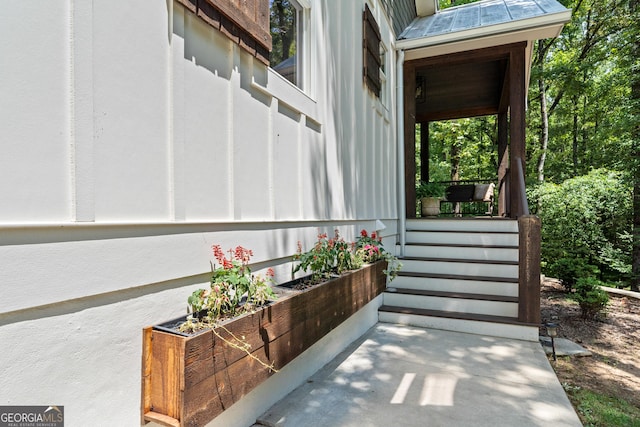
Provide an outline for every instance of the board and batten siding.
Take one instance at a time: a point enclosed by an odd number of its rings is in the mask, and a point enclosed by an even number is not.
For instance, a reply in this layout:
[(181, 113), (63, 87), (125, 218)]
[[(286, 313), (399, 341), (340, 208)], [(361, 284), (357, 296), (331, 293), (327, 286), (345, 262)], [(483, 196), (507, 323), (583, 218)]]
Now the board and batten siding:
[(141, 1), (43, 2), (27, 0), (0, 5), (0, 94), (0, 128), (2, 132), (0, 167), (0, 342), (4, 350), (0, 360), (0, 402), (6, 405), (63, 404), (68, 425), (136, 425), (140, 416), (141, 328), (185, 313), (187, 295), (207, 283), (212, 244), (249, 247), (254, 250), (255, 272), (274, 266), (279, 281), (290, 278), (290, 260), (299, 239), (308, 249), (318, 232), (337, 229), (350, 240), (363, 228), (372, 230), (378, 218), (387, 226), (383, 233), (387, 248), (393, 248), (397, 228), (396, 167), (393, 34), (381, 6), (374, 9), (387, 50), (387, 106), (365, 89), (362, 76), (362, 13), (364, 1), (310, 1), (309, 85), (301, 92), (178, 3)]

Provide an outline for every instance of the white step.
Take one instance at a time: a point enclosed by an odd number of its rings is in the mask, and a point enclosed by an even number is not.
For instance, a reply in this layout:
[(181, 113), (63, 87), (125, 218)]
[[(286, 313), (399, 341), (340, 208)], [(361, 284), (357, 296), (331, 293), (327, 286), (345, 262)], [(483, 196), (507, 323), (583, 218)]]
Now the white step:
[(518, 304), (514, 302), (479, 300), (460, 298), (453, 298), (385, 292), (384, 295), (384, 305), (399, 307), (404, 307), (420, 309), (446, 311), (450, 312), (467, 313), (507, 317), (517, 317), (518, 313)]
[(463, 319), (457, 319), (429, 316), (379, 311), (379, 321), (382, 322), (415, 326), (481, 335), (523, 340), (537, 342), (539, 338), (539, 332), (538, 327), (525, 325), (518, 325), (502, 323), (486, 322)]
[(400, 259), (403, 265), (402, 271), (407, 273), (444, 274), (449, 274), (467, 276), (494, 277), (516, 279), (518, 278), (518, 265), (465, 262), (456, 262), (441, 260), (426, 260)]
[(426, 291), (455, 292), (461, 292), (491, 295), (500, 295), (514, 297), (518, 297), (518, 284), (516, 281), (510, 282), (480, 281), (476, 280), (464, 280), (449, 278), (436, 278), (408, 276), (397, 276), (390, 285), (392, 287)]
[(498, 218), (485, 218), (463, 219), (451, 218), (453, 219), (407, 219), (406, 228), (409, 231), (473, 231), (496, 232), (518, 232), (518, 225), (517, 220)]
[(437, 245), (405, 245), (404, 257), (435, 258), (458, 258), (474, 260), (499, 261), (518, 261), (519, 252), (517, 247), (510, 248), (498, 247), (455, 246)]
[(408, 231), (406, 234), (406, 243), (431, 244), (473, 245), (498, 246), (513, 246), (517, 247), (519, 243), (519, 238), (517, 233), (482, 232), (467, 232), (431, 231)]

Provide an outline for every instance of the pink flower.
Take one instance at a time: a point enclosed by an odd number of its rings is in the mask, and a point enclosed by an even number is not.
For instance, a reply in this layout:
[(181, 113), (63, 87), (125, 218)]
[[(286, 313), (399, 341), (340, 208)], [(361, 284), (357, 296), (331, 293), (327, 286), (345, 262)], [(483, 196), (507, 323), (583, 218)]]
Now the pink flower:
[(221, 248), (220, 245), (212, 245), (212, 249), (215, 257), (219, 264), (223, 264), (225, 258), (224, 253)]
[(273, 277), (271, 278), (275, 277), (275, 273), (273, 269), (272, 268), (268, 268), (267, 273), (266, 271), (266, 275), (269, 277)]

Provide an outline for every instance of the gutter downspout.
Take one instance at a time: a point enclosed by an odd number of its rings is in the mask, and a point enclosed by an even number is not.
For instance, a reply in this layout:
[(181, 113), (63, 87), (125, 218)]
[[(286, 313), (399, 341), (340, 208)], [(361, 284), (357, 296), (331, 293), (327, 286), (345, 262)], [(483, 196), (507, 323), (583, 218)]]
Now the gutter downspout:
[(400, 243), (400, 257), (404, 256), (406, 241), (406, 214), (405, 171), (404, 156), (405, 158), (404, 141), (404, 96), (403, 69), (405, 53), (404, 50), (397, 49), (397, 68), (396, 73), (397, 85), (396, 94), (397, 116), (396, 123), (397, 129), (397, 151), (398, 155), (397, 159), (398, 183), (397, 187), (398, 195), (399, 231)]

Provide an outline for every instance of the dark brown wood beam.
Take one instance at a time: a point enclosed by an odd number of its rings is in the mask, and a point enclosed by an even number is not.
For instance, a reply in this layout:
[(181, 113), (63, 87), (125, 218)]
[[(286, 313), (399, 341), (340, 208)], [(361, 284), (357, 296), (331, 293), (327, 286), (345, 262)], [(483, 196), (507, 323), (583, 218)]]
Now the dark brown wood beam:
[(405, 169), (405, 189), (406, 201), (405, 205), (406, 211), (406, 218), (416, 218), (416, 193), (415, 189), (416, 185), (415, 137), (416, 129), (416, 101), (415, 97), (416, 91), (416, 69), (414, 65), (407, 61), (404, 66), (404, 78), (403, 82), (404, 86), (404, 127)]
[(482, 107), (470, 108), (446, 111), (423, 113), (416, 116), (416, 121), (420, 122), (431, 121), (450, 120), (454, 119), (475, 117), (498, 114), (498, 109), (495, 107), (486, 107)]
[(526, 171), (525, 154), (525, 103), (526, 95), (525, 90), (526, 86), (525, 79), (525, 47), (518, 49), (513, 49), (510, 56), (509, 67), (510, 115), (510, 202), (511, 206), (510, 215), (513, 219), (525, 213), (525, 208), (522, 204), (521, 197), (526, 190), (522, 187), (518, 179), (517, 168), (516, 162), (521, 162), (522, 171)]
[(421, 177), (422, 181), (428, 182), (430, 177), (429, 165), (430, 147), (429, 122), (420, 122), (421, 136), (420, 146), (421, 162)]
[(490, 61), (500, 59), (507, 59), (513, 50), (523, 50), (527, 47), (527, 42), (521, 42), (505, 45), (462, 52), (412, 60), (407, 62), (418, 68), (440, 65), (452, 65), (462, 63)]
[(509, 98), (510, 80), (509, 65), (508, 67), (509, 62), (507, 60), (504, 64), (504, 68), (503, 81), (500, 99), (498, 110), (501, 113), (505, 113), (508, 111), (510, 99)]
[(508, 216), (509, 212), (508, 203), (508, 182), (506, 182), (509, 165), (508, 138), (508, 117), (506, 112), (498, 113), (498, 170), (497, 174), (498, 180), (498, 216)]
[(541, 223), (539, 217), (526, 215), (518, 217), (519, 237), (519, 299), (518, 320), (524, 323), (539, 324), (541, 321), (540, 306), (541, 240)]

